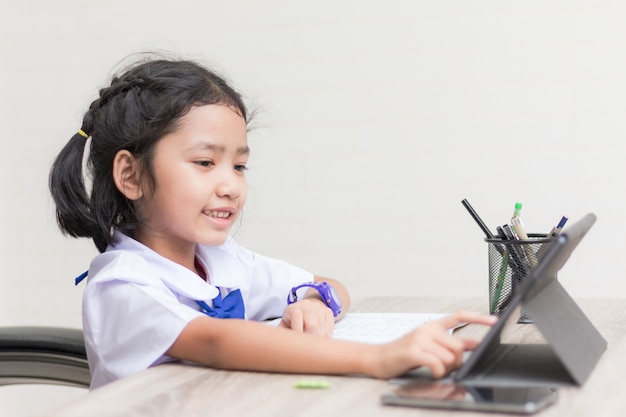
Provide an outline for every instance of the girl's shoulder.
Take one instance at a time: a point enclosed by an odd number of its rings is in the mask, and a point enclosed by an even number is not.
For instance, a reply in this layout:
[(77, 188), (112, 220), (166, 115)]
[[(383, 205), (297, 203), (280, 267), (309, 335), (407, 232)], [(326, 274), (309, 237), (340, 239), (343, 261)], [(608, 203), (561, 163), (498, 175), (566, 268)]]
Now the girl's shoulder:
[(110, 250), (97, 255), (92, 261), (89, 268), (89, 282), (103, 282), (115, 280), (119, 280), (133, 282), (140, 284), (154, 284), (156, 276), (148, 260), (140, 254), (124, 250)]
[(96, 256), (92, 261), (89, 270), (89, 282), (126, 281), (141, 284), (155, 285), (163, 274), (162, 270), (164, 265), (169, 266), (172, 262), (167, 260), (163, 257), (146, 246), (130, 237), (116, 230), (114, 234), (114, 244), (107, 247), (106, 251)]
[(218, 290), (213, 286), (202, 280), (192, 271), (152, 251), (136, 251), (125, 249), (114, 249), (110, 249), (94, 258), (90, 267), (88, 285), (96, 286), (110, 283), (135, 285), (150, 287), (155, 290), (169, 294), (177, 294), (192, 299), (211, 300), (218, 294)]

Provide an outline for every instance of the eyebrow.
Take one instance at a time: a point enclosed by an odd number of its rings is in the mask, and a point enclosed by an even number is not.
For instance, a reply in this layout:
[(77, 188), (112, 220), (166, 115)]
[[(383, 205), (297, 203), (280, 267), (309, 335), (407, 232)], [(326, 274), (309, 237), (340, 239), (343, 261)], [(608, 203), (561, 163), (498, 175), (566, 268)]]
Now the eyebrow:
[[(203, 142), (199, 144), (190, 148), (190, 150), (200, 150), (207, 149), (216, 152), (221, 153), (225, 153), (227, 149), (225, 146), (213, 144), (208, 142)], [(248, 146), (244, 146), (237, 149), (235, 154), (242, 155), (250, 154), (250, 149)]]

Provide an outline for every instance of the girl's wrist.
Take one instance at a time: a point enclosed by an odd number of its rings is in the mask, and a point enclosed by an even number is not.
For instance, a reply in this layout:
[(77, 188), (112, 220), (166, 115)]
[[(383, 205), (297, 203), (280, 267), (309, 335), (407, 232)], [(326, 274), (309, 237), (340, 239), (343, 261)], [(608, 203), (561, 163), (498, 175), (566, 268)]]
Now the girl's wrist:
[(372, 345), (365, 345), (364, 347), (356, 357), (358, 362), (358, 366), (363, 374), (377, 378), (381, 378), (383, 365), (381, 358), (383, 357), (382, 353), (383, 345)]
[(297, 291), (303, 288), (309, 287), (304, 295), (304, 299), (316, 299), (321, 301), (326, 307), (332, 311), (333, 317), (338, 318), (342, 312), (342, 299), (333, 286), (327, 282), (323, 281), (315, 281), (311, 282), (306, 282), (292, 288), (287, 299), (288, 304), (298, 301)]

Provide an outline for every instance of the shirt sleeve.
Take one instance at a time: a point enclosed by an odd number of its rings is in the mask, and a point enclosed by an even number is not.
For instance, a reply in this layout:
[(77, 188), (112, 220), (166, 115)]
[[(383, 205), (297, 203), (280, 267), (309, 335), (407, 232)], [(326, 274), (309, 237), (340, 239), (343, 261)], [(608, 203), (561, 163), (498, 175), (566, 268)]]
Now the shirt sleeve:
[(243, 288), (246, 310), (248, 319), (260, 321), (281, 316), (287, 305), (287, 299), (291, 288), (305, 282), (311, 282), (315, 277), (312, 273), (285, 261), (260, 255), (241, 246), (233, 239), (229, 239), (224, 247), (245, 266), (249, 277), (247, 284), (248, 288)]
[(83, 315), (86, 345), (92, 374), (92, 388), (132, 374), (156, 364), (172, 359), (164, 355), (190, 321), (204, 314), (178, 301), (175, 295), (166, 289), (124, 281), (114, 280), (94, 284), (87, 287), (84, 296)]

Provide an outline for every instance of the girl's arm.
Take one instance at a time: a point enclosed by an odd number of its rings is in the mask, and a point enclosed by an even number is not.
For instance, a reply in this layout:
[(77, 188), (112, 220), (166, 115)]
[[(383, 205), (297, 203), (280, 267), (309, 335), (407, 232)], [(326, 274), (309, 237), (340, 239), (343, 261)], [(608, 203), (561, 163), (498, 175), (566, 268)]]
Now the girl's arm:
[(235, 319), (217, 319), (209, 317), (199, 317), (188, 323), (174, 343), (166, 353), (175, 358), (197, 362), (210, 367), (223, 369), (294, 373), (337, 374), (364, 374), (379, 378), (390, 378), (420, 366), (427, 366), (435, 377), (442, 377), (461, 364), (463, 352), (468, 349), (473, 349), (477, 344), (476, 340), (456, 338), (448, 334), (448, 329), (461, 322), (491, 325), (496, 321), (495, 317), (470, 313), (461, 312), (425, 324), (398, 340), (384, 344), (365, 344), (332, 339), (272, 326), (257, 322)]

